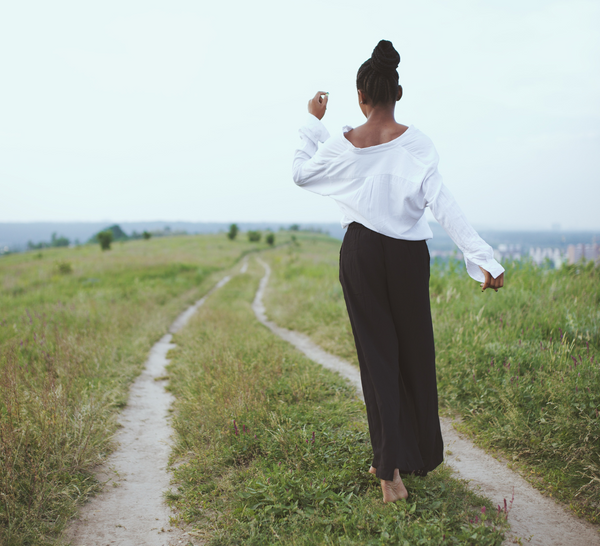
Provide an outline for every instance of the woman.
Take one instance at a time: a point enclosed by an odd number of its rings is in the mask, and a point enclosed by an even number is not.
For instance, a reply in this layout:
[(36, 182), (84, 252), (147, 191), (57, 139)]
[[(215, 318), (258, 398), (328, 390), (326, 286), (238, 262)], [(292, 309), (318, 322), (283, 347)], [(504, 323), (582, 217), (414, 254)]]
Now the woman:
[(415, 127), (396, 123), (394, 116), (395, 103), (403, 97), (397, 71), (400, 58), (391, 42), (382, 39), (357, 73), (358, 104), (368, 121), (357, 128), (345, 127), (342, 133), (331, 138), (321, 121), (325, 113), (329, 95), (320, 91), (308, 102), (309, 118), (300, 130), (303, 146), (296, 151), (293, 164), (293, 177), (296, 184), (310, 191), (334, 198), (343, 212), (342, 225), (347, 228), (340, 253), (340, 279), (357, 349), (373, 454), (371, 472), (380, 477), (384, 503), (409, 497), (400, 474), (409, 473), (423, 476), (443, 462), (443, 447), (438, 412), (434, 344), (429, 297), (429, 254), (426, 241), (433, 236), (424, 214), (426, 206), (463, 252), (469, 276), (482, 283), (482, 289), (503, 287), (504, 268), (493, 259), (493, 251), (471, 227), (438, 173), (438, 155), (431, 141)]

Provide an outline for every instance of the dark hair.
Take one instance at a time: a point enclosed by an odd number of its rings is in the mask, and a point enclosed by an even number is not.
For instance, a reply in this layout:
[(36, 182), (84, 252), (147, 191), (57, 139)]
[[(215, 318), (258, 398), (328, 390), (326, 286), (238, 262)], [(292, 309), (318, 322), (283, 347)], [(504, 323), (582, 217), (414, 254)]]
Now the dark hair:
[(400, 56), (393, 46), (392, 42), (385, 40), (381, 40), (373, 50), (371, 58), (364, 62), (358, 70), (356, 83), (358, 89), (364, 91), (374, 106), (380, 103), (384, 104), (388, 104), (396, 101), (398, 90), (398, 75), (397, 70), (400, 60)]

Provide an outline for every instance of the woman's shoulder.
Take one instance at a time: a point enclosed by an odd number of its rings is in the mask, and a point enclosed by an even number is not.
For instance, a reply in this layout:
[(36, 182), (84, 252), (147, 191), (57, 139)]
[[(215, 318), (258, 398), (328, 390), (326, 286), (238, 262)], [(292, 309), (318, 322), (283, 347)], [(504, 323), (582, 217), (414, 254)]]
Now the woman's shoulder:
[(424, 163), (437, 163), (439, 157), (432, 140), (424, 133), (413, 125), (409, 125), (409, 129), (405, 133), (405, 139), (402, 140), (403, 148), (413, 156)]

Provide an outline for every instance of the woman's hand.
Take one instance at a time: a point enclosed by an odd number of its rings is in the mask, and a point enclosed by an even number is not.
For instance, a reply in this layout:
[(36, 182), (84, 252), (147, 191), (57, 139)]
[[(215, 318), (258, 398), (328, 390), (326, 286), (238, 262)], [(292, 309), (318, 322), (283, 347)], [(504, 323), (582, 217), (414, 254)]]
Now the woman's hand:
[(503, 287), (504, 283), (504, 272), (496, 278), (494, 279), (490, 273), (484, 269), (479, 266), (484, 275), (484, 283), (481, 284), (482, 288), (482, 293), (487, 288), (493, 288), (497, 293), (499, 288)]
[(328, 100), (328, 93), (320, 91), (308, 102), (308, 112), (316, 117), (321, 120), (325, 114), (327, 104)]

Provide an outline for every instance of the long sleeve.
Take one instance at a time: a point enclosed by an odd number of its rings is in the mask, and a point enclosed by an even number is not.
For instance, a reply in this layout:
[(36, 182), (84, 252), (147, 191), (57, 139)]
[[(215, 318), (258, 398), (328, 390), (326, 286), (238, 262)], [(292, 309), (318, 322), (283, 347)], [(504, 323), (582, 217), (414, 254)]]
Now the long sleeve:
[(292, 169), (294, 182), (300, 186), (306, 186), (307, 189), (316, 193), (321, 193), (316, 185), (324, 176), (325, 170), (327, 166), (325, 162), (321, 161), (317, 153), (319, 142), (324, 142), (328, 139), (330, 135), (323, 123), (314, 116), (309, 114), (305, 123), (299, 130), (302, 142), (299, 148), (295, 150)]
[(441, 181), (441, 177), (436, 171), (435, 178), (440, 177), (433, 185), (439, 187), (433, 200), (427, 203), (435, 218), (442, 226), (463, 253), (468, 274), (474, 279), (480, 282), (484, 282), (484, 276), (479, 267), (480, 266), (491, 274), (496, 279), (505, 269), (495, 260), (492, 247), (483, 240), (472, 227), (450, 191)]

